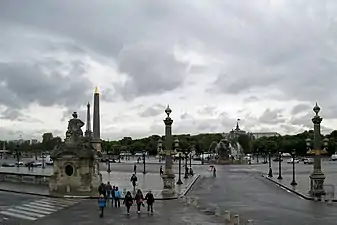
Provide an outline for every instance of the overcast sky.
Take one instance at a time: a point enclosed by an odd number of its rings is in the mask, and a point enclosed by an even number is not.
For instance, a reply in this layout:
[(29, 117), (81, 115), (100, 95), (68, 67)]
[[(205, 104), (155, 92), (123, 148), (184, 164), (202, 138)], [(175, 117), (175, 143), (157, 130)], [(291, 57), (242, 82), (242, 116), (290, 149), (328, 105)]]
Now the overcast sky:
[(337, 1), (314, 0), (221, 0), (217, 1), (181, 0), (164, 1), (160, 0), (105, 0), (29, 0), (0, 0), (0, 139), (17, 139), (21, 134), (23, 139), (40, 138), (43, 132), (50, 132), (63, 138), (72, 112), (77, 111), (84, 122), (87, 101), (92, 102), (94, 87), (98, 85), (101, 95), (101, 134), (103, 139), (118, 139), (125, 136), (136, 138), (155, 134), (164, 135), (165, 106), (169, 103), (172, 110), (173, 133), (227, 132), (235, 126), (237, 117), (241, 119), (241, 127), (249, 132), (274, 131), (282, 134), (300, 132), (312, 127), (313, 106), (317, 100), (322, 109), (323, 123), (323, 133), (337, 128), (337, 19)]

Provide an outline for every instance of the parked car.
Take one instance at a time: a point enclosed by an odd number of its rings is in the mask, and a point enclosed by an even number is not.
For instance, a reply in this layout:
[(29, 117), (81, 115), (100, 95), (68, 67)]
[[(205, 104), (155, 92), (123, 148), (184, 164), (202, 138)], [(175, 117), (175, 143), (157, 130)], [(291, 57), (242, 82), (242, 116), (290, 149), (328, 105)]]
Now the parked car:
[(314, 162), (315, 161), (311, 158), (306, 158), (303, 160), (304, 164), (313, 164)]
[(331, 157), (331, 159), (332, 161), (336, 161), (337, 159), (337, 154), (333, 154)]
[(286, 162), (289, 163), (294, 163), (292, 162), (297, 163), (301, 162), (300, 161), (299, 159), (294, 159), (294, 160), (293, 162), (293, 158), (290, 159)]
[(39, 162), (32, 161), (28, 162), (24, 165), (27, 167), (37, 167), (42, 166), (42, 163), (40, 162)]
[(282, 162), (283, 161), (282, 157), (281, 159), (278, 157), (276, 157), (272, 160), (275, 162), (281, 161)]
[(6, 163), (6, 162), (2, 164), (2, 167), (15, 167), (15, 164), (13, 163)]

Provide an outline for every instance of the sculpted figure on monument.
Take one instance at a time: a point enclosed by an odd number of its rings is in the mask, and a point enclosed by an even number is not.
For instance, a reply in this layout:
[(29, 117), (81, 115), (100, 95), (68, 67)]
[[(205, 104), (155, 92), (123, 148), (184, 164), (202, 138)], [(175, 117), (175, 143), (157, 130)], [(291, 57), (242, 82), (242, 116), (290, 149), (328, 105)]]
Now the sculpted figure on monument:
[(70, 140), (69, 139), (73, 140), (77, 140), (81, 137), (83, 137), (83, 132), (81, 128), (84, 126), (84, 122), (77, 118), (78, 117), (77, 112), (75, 112), (72, 114), (73, 118), (69, 120), (68, 125), (68, 129), (66, 133), (66, 140)]

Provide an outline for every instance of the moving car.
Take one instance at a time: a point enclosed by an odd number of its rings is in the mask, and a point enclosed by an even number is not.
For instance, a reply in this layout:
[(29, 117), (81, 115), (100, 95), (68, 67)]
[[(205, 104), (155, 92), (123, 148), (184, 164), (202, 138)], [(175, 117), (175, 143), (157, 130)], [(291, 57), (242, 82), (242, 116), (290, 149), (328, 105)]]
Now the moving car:
[(15, 167), (15, 164), (13, 163), (6, 163), (6, 162), (2, 164), (2, 167)]
[(293, 161), (293, 158), (290, 159), (286, 162), (289, 163), (294, 163), (292, 162), (296, 163), (299, 163), (301, 161), (298, 159), (294, 159)]
[(337, 154), (336, 153), (332, 155), (331, 158), (332, 161), (336, 161), (337, 159)]
[(303, 164), (313, 164), (314, 162), (315, 161), (311, 158), (304, 158), (303, 162), (305, 163)]
[(18, 166), (23, 166), (25, 164), (22, 162), (16, 162), (15, 165)]

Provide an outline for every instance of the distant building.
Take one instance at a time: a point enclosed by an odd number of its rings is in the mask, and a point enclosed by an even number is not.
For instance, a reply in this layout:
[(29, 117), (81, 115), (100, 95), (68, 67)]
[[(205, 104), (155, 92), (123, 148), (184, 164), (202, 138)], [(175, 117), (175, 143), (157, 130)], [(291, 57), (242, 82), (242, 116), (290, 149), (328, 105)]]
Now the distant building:
[(32, 139), (31, 141), (30, 139), (30, 144), (33, 145), (37, 144), (38, 142), (38, 140), (36, 139)]
[(275, 132), (252, 132), (254, 133), (250, 133), (255, 137), (253, 138), (258, 139), (262, 137), (280, 137), (281, 135), (279, 133)]

